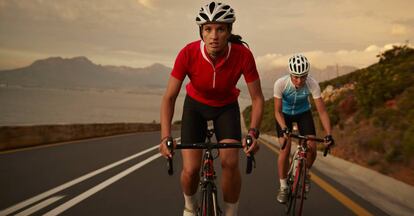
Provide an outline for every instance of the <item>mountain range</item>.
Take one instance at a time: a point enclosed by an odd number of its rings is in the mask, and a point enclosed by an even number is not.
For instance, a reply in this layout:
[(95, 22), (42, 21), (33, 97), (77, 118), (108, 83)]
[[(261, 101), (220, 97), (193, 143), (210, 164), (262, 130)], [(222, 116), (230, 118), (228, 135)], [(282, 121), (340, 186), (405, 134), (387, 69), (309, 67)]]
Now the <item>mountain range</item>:
[(148, 67), (142, 68), (135, 68), (123, 66), (104, 66), (95, 64), (85, 57), (64, 58), (58, 57), (52, 57), (42, 60), (38, 60), (26, 67), (10, 70), (0, 71), (0, 84), (5, 85), (14, 85), (34, 87), (84, 89), (96, 88), (97, 89), (132, 89), (146, 87), (150, 87), (158, 88), (166, 86), (168, 78), (171, 68), (165, 66), (161, 64), (154, 64)]
[[(51, 88), (84, 89), (128, 89), (132, 90), (146, 88), (165, 88), (172, 68), (157, 63), (147, 67), (141, 68), (135, 68), (123, 66), (105, 66), (94, 63), (85, 57), (64, 58), (58, 57), (51, 57), (46, 59), (38, 60), (26, 67), (16, 69), (0, 71), (0, 85), (12, 85), (32, 87)], [(357, 68), (349, 66), (343, 66), (339, 67), (329, 66), (324, 69), (320, 69), (313, 67), (311, 73), (318, 81), (322, 81), (357, 70)], [(273, 89), (273, 85), (276, 79), (287, 73), (286, 68), (280, 67), (265, 71), (260, 71), (262, 86), (265, 90), (270, 91)], [(240, 81), (238, 87), (243, 89), (246, 86)]]

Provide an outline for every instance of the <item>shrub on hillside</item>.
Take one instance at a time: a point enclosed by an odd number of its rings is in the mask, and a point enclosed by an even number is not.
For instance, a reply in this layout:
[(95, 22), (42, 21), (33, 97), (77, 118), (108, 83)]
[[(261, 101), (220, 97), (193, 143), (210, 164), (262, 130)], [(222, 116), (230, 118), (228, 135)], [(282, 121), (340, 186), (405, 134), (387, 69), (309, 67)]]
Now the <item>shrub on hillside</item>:
[(356, 97), (358, 102), (358, 105), (367, 118), (371, 115), (373, 110), (378, 107), (382, 106), (386, 101), (394, 98), (406, 89), (414, 84), (414, 50), (406, 47), (403, 48), (395, 46), (393, 50), (389, 50), (382, 54), (381, 55), (380, 63), (370, 67), (361, 71), (355, 90)]
[(408, 160), (412, 159), (412, 157), (414, 154), (414, 125), (411, 125), (404, 133), (402, 141), (403, 151), (406, 158)]
[(400, 116), (400, 114), (398, 110), (393, 109), (384, 107), (385, 108), (380, 108), (376, 110), (375, 111), (373, 115), (373, 122), (374, 126), (386, 129), (390, 127), (395, 124), (398, 124), (398, 121), (396, 121)]
[(414, 53), (414, 50), (405, 45), (399, 46), (395, 45), (394, 44), (393, 49), (388, 50), (376, 56), (379, 58), (379, 63), (382, 64), (388, 63), (397, 57), (403, 57), (408, 56)]

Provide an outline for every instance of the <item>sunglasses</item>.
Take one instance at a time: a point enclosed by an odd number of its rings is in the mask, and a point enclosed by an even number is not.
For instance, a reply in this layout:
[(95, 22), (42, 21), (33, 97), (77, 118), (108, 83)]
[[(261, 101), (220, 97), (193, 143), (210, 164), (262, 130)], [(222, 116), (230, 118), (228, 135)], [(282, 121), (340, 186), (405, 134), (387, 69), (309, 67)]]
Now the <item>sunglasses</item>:
[(297, 76), (291, 75), (292, 78), (297, 79), (306, 80), (307, 76), (308, 75), (301, 76)]

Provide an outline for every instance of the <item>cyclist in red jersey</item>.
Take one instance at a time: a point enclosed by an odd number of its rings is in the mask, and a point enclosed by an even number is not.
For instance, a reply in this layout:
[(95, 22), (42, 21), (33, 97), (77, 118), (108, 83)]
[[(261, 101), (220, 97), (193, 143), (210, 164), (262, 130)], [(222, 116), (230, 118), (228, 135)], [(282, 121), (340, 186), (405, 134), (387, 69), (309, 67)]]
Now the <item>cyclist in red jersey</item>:
[[(215, 2), (211, 2), (202, 7), (196, 18), (196, 22), (199, 26), (201, 40), (190, 43), (181, 50), (176, 59), (161, 106), (161, 132), (160, 153), (167, 158), (172, 156), (166, 147), (165, 142), (171, 135), (171, 123), (174, 111), (175, 102), (184, 79), (187, 75), (190, 80), (186, 87), (187, 94), (184, 104), (181, 129), (181, 143), (196, 143), (205, 141), (207, 128), (207, 120), (213, 120), (217, 141), (224, 143), (234, 143), (242, 141), (245, 147), (245, 139), (241, 138), (240, 112), (237, 100), (240, 92), (236, 85), (241, 76), (244, 76), (252, 101), (252, 112), (249, 133), (253, 138), (253, 143), (250, 148), (244, 150), (246, 154), (255, 153), (259, 147), (256, 141), (259, 135), (259, 127), (263, 112), (264, 99), (261, 89), (260, 81), (253, 56), (250, 50), (244, 46), (240, 36), (231, 34), (232, 26), (235, 20), (234, 10), (227, 4)], [(225, 215), (237, 215), (238, 201), (241, 188), (241, 177), (239, 167), (239, 151), (235, 149), (221, 149), (220, 154), (222, 171), (221, 184), (225, 205)], [(202, 150), (182, 150), (183, 162), (183, 169), (181, 173), (181, 184), (185, 200), (184, 215), (195, 215), (197, 204), (196, 194), (198, 186), (202, 154)]]

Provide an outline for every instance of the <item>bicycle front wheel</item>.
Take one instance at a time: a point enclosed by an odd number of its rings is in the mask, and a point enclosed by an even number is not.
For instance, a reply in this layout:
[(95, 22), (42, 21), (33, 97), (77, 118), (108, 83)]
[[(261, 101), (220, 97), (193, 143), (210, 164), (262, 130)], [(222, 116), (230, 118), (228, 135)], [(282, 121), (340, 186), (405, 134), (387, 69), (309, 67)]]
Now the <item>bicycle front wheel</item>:
[(301, 161), (294, 161), (294, 163), (297, 163), (288, 175), (288, 179), (289, 191), (288, 201), (286, 204), (286, 214), (294, 216), (295, 216), (297, 212), (299, 216), (300, 214), (300, 210), (303, 203), (302, 201), (301, 203), (300, 197), (304, 197), (302, 195), (302, 191), (304, 188), (304, 181), (303, 174), (301, 174), (305, 171), (303, 168), (303, 162)]
[(202, 216), (219, 216), (220, 212), (217, 203), (217, 196), (215, 186), (211, 183), (207, 183), (204, 188), (202, 196), (202, 200), (201, 205), (199, 211), (199, 215)]
[(305, 196), (305, 190), (306, 172), (307, 166), (306, 168), (306, 163), (302, 163), (301, 169), (300, 172), (300, 178), (298, 190), (298, 195), (297, 199), (298, 203), (296, 207), (296, 212), (298, 212), (297, 216), (298, 215), (302, 215), (303, 208)]

